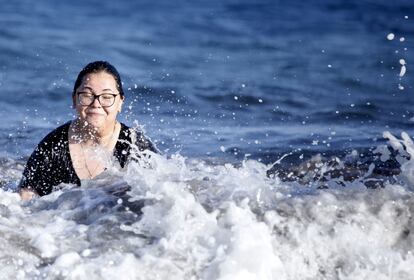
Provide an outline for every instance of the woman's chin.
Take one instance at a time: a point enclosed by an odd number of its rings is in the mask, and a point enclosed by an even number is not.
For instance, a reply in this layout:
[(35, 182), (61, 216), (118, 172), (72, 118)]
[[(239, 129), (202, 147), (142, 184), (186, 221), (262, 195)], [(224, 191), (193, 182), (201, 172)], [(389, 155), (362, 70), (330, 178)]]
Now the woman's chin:
[(105, 122), (101, 116), (91, 115), (93, 116), (85, 116), (87, 117), (83, 120), (86, 121), (87, 125), (96, 129), (98, 129), (104, 126)]

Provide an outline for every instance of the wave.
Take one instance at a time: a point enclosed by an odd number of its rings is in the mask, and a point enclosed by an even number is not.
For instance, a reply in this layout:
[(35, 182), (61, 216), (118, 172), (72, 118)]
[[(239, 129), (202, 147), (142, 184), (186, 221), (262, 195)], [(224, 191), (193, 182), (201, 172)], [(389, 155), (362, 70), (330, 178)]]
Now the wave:
[[(412, 172), (414, 145), (405, 133), (400, 140), (386, 132), (391, 147), (399, 153), (400, 172), (393, 175), (397, 180), (374, 189), (367, 188), (363, 180), (343, 180), (343, 185), (338, 185), (332, 177), (326, 181), (328, 188), (321, 188), (300, 180), (284, 181), (277, 176), (267, 176), (270, 166), (254, 160), (245, 160), (238, 166), (231, 164), (211, 164), (202, 160), (173, 155), (169, 158), (157, 155), (132, 162), (124, 172), (114, 169), (94, 180), (83, 184), (82, 188), (66, 185), (59, 186), (52, 194), (24, 203), (14, 191), (0, 190), (0, 245), (4, 248), (0, 254), (1, 277), (22, 279), (39, 277), (77, 279), (81, 278), (110, 279), (122, 274), (129, 279), (386, 279), (394, 277), (411, 280), (414, 275), (413, 260), (414, 201)], [(377, 149), (384, 162), (391, 157), (384, 149)], [(19, 172), (10, 172), (8, 180), (16, 180)], [(16, 169), (16, 163), (9, 163), (8, 169)]]

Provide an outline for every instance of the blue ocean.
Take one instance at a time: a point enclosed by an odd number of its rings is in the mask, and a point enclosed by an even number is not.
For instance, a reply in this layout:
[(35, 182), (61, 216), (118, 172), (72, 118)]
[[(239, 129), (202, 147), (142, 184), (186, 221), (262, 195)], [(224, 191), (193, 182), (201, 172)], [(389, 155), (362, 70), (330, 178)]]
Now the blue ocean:
[[(328, 0), (294, 1), (271, 0), (83, 1), (19, 1), (1, 1), (0, 10), (0, 190), (0, 279), (377, 279), (414, 279), (414, 143), (414, 77), (411, 73), (414, 59), (414, 5), (411, 0)], [(52, 194), (24, 203), (16, 192), (26, 161), (40, 140), (56, 127), (75, 118), (71, 95), (77, 74), (88, 63), (96, 60), (109, 60), (120, 72), (127, 97), (119, 121), (143, 130), (162, 152), (145, 164), (131, 163), (126, 170), (113, 170), (79, 187), (61, 186)], [(120, 195), (126, 185), (130, 190)]]

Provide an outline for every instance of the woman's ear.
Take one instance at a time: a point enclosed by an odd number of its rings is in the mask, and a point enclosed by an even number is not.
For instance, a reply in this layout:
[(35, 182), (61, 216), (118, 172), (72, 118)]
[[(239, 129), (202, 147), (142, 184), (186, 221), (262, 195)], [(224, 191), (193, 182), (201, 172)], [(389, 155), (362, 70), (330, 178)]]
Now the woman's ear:
[(74, 94), (72, 94), (72, 108), (75, 109), (76, 107), (76, 95)]
[(123, 103), (125, 98), (124, 96), (121, 96), (120, 99), (121, 100), (118, 107), (118, 112), (119, 114), (122, 110)]

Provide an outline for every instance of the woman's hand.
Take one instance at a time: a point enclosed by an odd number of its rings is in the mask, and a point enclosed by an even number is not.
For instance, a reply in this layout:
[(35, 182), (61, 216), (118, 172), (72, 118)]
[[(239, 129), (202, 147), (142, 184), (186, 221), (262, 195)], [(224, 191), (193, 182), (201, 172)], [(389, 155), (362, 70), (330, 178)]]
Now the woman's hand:
[(37, 193), (33, 190), (26, 188), (21, 188), (19, 192), (21, 199), (25, 201), (29, 201), (30, 200), (36, 196), (37, 196)]

